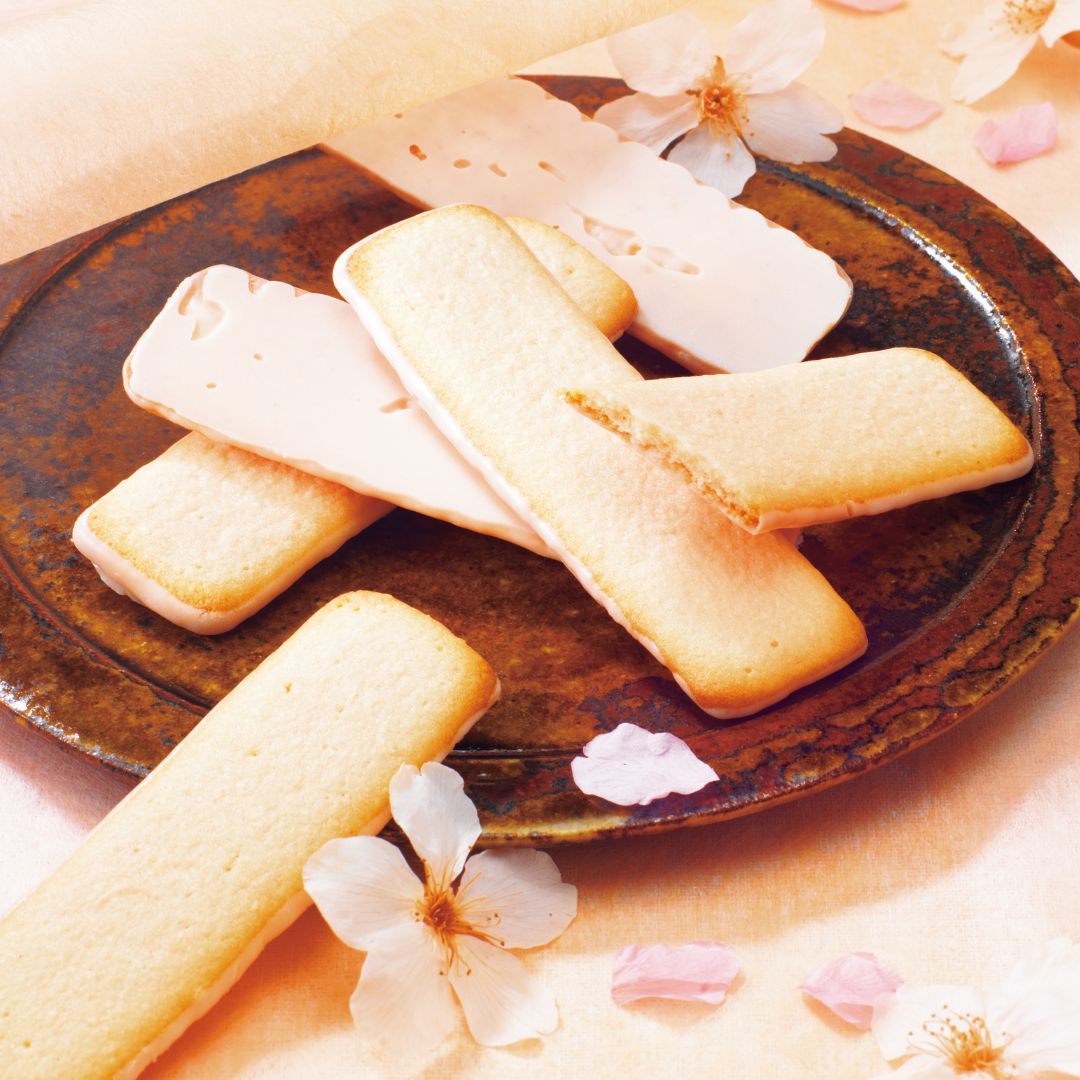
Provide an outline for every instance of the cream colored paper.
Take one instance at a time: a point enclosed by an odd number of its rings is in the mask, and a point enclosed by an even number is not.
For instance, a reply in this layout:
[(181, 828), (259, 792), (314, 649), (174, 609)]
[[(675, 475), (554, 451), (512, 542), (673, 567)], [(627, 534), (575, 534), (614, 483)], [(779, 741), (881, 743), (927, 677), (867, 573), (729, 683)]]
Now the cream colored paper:
[(0, 262), (380, 118), (678, 8), (684, 0), (386, 0), (186, 0), (181, 4), (152, 0), (85, 0), (0, 26)]

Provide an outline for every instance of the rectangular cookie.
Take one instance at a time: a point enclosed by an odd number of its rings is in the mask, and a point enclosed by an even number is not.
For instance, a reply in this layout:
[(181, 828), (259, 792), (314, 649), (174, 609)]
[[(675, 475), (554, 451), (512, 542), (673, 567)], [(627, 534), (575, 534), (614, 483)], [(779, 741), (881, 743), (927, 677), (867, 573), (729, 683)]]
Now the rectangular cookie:
[(202, 634), (224, 633), (260, 609), (318, 562), (335, 552), (343, 543), (394, 508), (390, 504), (192, 432), (92, 504), (76, 519), (72, 539), (78, 550), (91, 561), (106, 584), (181, 627)]
[(337, 837), (378, 832), (389, 818), (388, 785), (400, 764), (440, 760), (498, 696), (498, 680), (487, 663), (441, 624), (387, 595), (360, 592), (343, 595), (320, 610), (213, 709), (151, 775), (113, 810), (66, 863), (0, 923), (0, 1059), (4, 1080), (99, 1080), (134, 1077), (225, 993), (273, 936), (285, 929), (307, 906), (301, 875), (303, 864), (324, 842)]
[(335, 279), (409, 389), (444, 432), (520, 515), (532, 524), (596, 600), (667, 667), (698, 705), (717, 718), (753, 712), (851, 661), (866, 649), (865, 631), (857, 617), (791, 543), (780, 536), (750, 537), (680, 476), (657, 467), (636, 449), (595, 425), (560, 399), (559, 390), (568, 380), (635, 385), (641, 378), (556, 286), (513, 232), (494, 214), (478, 206), (455, 206), (420, 215), (379, 232), (347, 250), (336, 263)]
[(942, 358), (920, 349), (896, 348), (808, 362), (798, 366), (736, 376), (703, 376), (567, 390), (564, 398), (591, 418), (682, 471), (736, 523), (752, 533), (807, 526), (881, 512), (1015, 478), (1030, 470), (1034, 457), (1027, 439), (998, 407)]
[(692, 371), (747, 371), (797, 362), (843, 317), (851, 298), (851, 282), (829, 255), (815, 249), (795, 234), (697, 181), (684, 168), (619, 135), (525, 79), (500, 79), (478, 85), (334, 138), (329, 148), (409, 201), (423, 207), (475, 202), (503, 215), (522, 214), (556, 226), (624, 278), (636, 294), (639, 310), (631, 332)]
[[(394, 504), (518, 544), (540, 554), (549, 554), (536, 536), (460, 457), (415, 405), (346, 303), (327, 296), (304, 292), (282, 282), (267, 282), (234, 267), (214, 266), (185, 279), (138, 342), (124, 365), (125, 388), (135, 403), (185, 427)], [(554, 228), (521, 219), (515, 226), (558, 280), (606, 334), (617, 337), (634, 316), (634, 296), (617, 275)]]

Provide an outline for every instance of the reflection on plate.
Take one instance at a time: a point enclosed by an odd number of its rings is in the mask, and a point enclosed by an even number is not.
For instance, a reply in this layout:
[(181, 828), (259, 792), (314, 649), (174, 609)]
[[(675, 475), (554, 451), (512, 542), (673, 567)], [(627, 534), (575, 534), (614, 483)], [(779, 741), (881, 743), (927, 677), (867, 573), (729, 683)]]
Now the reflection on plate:
[[(949, 358), (1023, 426), (1037, 449), (1036, 469), (1021, 481), (876, 517), (808, 530), (803, 549), (867, 623), (871, 648), (861, 661), (752, 718), (714, 722), (690, 705), (661, 667), (595, 605), (562, 567), (500, 542), (400, 511), (367, 530), (248, 623), (221, 638), (195, 638), (110, 592), (68, 543), (77, 512), (183, 433), (128, 403), (119, 380), (123, 357), (181, 277), (223, 261), (313, 290), (332, 292), (329, 268), (345, 245), (413, 211), (336, 159), (316, 149), (290, 156), (19, 261), (0, 271), (0, 392), (5, 406), (0, 448), (0, 700), (16, 717), (117, 768), (140, 774), (153, 767), (211, 705), (323, 602), (350, 588), (390, 591), (445, 622), (495, 664), (507, 693), (452, 757), (478, 803), (488, 842), (557, 842), (716, 820), (815, 789), (876, 766), (946, 730), (1024, 671), (1075, 617), (1080, 589), (1080, 526), (1077, 515), (1080, 287), (1043, 247), (999, 210), (936, 170), (872, 139), (845, 131), (834, 162), (796, 168), (768, 165), (751, 183), (743, 200), (835, 256), (856, 283), (852, 310), (816, 353), (831, 355), (898, 345), (926, 348)], [(679, 734), (721, 778), (699, 793), (624, 811), (579, 794), (570, 781), (569, 760), (590, 737), (625, 720)], [(553, 78), (543, 84), (589, 111), (622, 91), (608, 79)], [(649, 375), (675, 374), (676, 368), (629, 338), (620, 347)]]

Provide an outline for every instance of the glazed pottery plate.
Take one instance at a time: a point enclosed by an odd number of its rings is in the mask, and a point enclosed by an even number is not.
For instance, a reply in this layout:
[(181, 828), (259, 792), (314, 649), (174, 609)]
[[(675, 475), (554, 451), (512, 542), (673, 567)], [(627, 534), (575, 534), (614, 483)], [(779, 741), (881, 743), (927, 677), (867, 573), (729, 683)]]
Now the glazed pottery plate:
[[(429, 613), (463, 636), (499, 670), (506, 694), (449, 760), (465, 777), (490, 843), (559, 842), (712, 821), (766, 806), (857, 775), (941, 734), (1025, 671), (1076, 615), (1080, 583), (1080, 528), (1077, 517), (1080, 287), (1046, 249), (1003, 213), (937, 170), (868, 137), (844, 131), (834, 161), (802, 168), (765, 164), (741, 200), (838, 259), (856, 285), (851, 310), (815, 356), (909, 345), (943, 354), (990, 396), (1027, 432), (1036, 450), (1036, 468), (1022, 480), (888, 514), (808, 530), (802, 550), (866, 622), (871, 648), (860, 661), (751, 718), (717, 723), (693, 707), (663, 668), (593, 603), (563, 567), (503, 543), (399, 510), (361, 534), (263, 611), (230, 634), (206, 639), (178, 629), (109, 590), (69, 543), (76, 513), (183, 435), (180, 430), (130, 404), (121, 387), (121, 362), (182, 277), (222, 262), (330, 294), (333, 258), (353, 241), (415, 211), (319, 148), (295, 154), (20, 260), (0, 270), (0, 703), (12, 716), (115, 768), (142, 775), (154, 767), (214, 703), (326, 600), (355, 587), (386, 591)], [(699, 792), (625, 810), (580, 794), (571, 781), (569, 762), (590, 738), (625, 721), (680, 735), (721, 777)], [(608, 79), (556, 78), (539, 81), (588, 111), (626, 90)], [(675, 375), (674, 366), (628, 337), (619, 347), (648, 375)]]

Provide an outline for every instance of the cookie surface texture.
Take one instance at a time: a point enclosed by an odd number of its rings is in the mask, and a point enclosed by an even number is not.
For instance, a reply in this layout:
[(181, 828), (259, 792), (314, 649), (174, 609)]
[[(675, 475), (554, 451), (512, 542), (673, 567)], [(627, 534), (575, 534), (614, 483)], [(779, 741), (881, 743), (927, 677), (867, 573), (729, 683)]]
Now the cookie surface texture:
[(716, 717), (746, 715), (851, 661), (865, 649), (865, 632), (858, 618), (792, 544), (781, 536), (749, 537), (691, 485), (567, 405), (558, 393), (568, 380), (636, 385), (641, 378), (554, 283), (512, 231), (494, 214), (480, 207), (456, 206), (420, 215), (376, 234), (343, 253), (335, 267), (335, 281), (368, 325), (383, 352), (434, 421), (517, 512), (530, 522), (596, 600), (667, 667), (696, 703)]
[(996, 405), (942, 358), (919, 349), (896, 349), (811, 361), (792, 367), (736, 376), (706, 376), (568, 390), (565, 398), (590, 417), (688, 474), (703, 491), (717, 499), (731, 519), (752, 533), (807, 526), (896, 509), (920, 501), (1013, 479), (1029, 471), (1034, 457), (1025, 436)]
[(116, 486), (81, 514), (72, 533), (75, 544), (113, 588), (136, 599), (165, 618), (191, 631), (207, 634), (226, 632), (266, 604), (317, 562), (333, 553), (348, 539), (391, 510), (393, 506), (192, 432)]
[(228, 989), (273, 933), (284, 929), (306, 906), (300, 873), (306, 859), (330, 838), (377, 832), (389, 818), (388, 785), (399, 765), (441, 759), (498, 694), (497, 678), (485, 661), (438, 622), (386, 595), (351, 592), (323, 607), (212, 710), (152, 774), (115, 808), (62, 867), (0, 923), (0, 1072), (6, 1080), (90, 1080), (134, 1076)]

